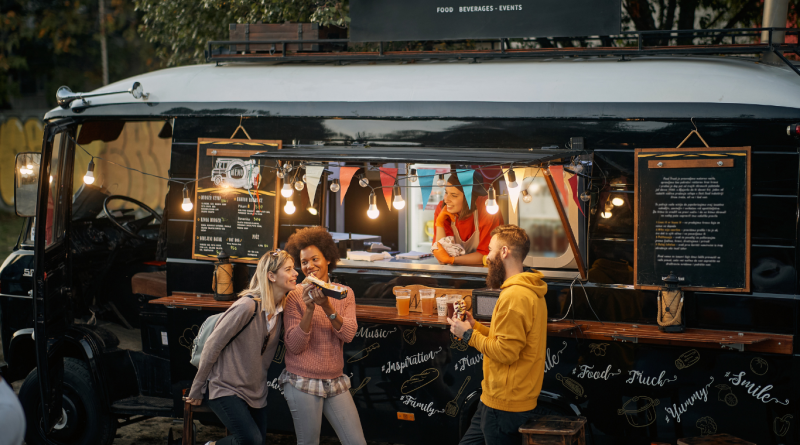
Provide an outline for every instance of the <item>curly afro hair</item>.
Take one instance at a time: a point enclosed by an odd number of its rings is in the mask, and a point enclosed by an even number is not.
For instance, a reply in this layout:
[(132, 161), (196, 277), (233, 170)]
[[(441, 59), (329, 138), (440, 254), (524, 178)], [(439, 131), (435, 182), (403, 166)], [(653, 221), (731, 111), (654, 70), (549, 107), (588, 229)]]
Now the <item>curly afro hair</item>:
[(328, 269), (329, 272), (334, 270), (339, 259), (339, 251), (337, 246), (329, 232), (323, 226), (316, 226), (299, 229), (293, 234), (289, 238), (284, 249), (295, 259), (296, 265), (300, 265), (300, 251), (312, 245), (317, 247), (322, 253), (326, 260), (330, 262)]

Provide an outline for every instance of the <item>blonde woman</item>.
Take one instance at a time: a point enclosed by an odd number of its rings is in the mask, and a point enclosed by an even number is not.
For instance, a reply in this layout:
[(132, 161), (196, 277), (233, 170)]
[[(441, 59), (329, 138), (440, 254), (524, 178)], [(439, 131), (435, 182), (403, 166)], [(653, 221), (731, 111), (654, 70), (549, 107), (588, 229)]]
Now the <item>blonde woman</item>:
[(205, 445), (264, 445), (267, 426), (267, 372), (278, 345), (281, 327), (281, 314), (285, 297), (288, 292), (295, 289), (297, 273), (294, 269), (294, 259), (285, 251), (272, 251), (264, 255), (259, 261), (249, 287), (240, 293), (240, 297), (218, 320), (215, 328), (206, 341), (201, 357), (200, 365), (186, 401), (193, 405), (199, 405), (207, 394), (208, 404), (230, 432), (229, 436)]

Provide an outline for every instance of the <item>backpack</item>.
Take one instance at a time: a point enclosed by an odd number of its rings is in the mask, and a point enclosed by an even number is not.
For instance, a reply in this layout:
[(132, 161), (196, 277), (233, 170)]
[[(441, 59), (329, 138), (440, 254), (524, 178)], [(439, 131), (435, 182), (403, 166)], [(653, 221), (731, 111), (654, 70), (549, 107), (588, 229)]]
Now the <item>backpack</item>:
[[(202, 324), (196, 337), (193, 341), (191, 353), (190, 363), (194, 366), (199, 368), (200, 360), (205, 343), (208, 338), (214, 329), (218, 320), (225, 312), (222, 312), (208, 317)], [(225, 346), (226, 347), (243, 331), (248, 327), (255, 317), (258, 311), (258, 305), (257, 303), (253, 314), (244, 327), (231, 338)], [(249, 299), (254, 297), (248, 295)]]

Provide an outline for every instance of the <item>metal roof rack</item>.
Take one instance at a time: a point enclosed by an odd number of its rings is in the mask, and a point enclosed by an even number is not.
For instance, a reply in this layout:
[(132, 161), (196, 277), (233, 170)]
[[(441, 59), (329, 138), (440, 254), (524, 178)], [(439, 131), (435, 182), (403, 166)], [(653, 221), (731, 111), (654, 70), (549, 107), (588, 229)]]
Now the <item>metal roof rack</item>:
[[(469, 42), (492, 42), (492, 47), (499, 42), (499, 49), (395, 51), (383, 50), (386, 42), (368, 43), (352, 42), (347, 39), (259, 40), (233, 41), (209, 41), (205, 55), (208, 62), (259, 61), (335, 62), (382, 61), (436, 59), (467, 60), (547, 58), (560, 57), (619, 57), (623, 60), (628, 57), (659, 55), (752, 55), (773, 52), (800, 76), (800, 70), (781, 53), (788, 52), (800, 55), (800, 45), (794, 43), (735, 43), (744, 40), (761, 40), (762, 32), (768, 33), (767, 42), (771, 42), (774, 32), (784, 32), (788, 35), (800, 36), (800, 30), (793, 28), (742, 28), (736, 29), (678, 30), (632, 31), (615, 36), (575, 37), (586, 43), (597, 42), (602, 46), (570, 47), (557, 47), (558, 42), (572, 42), (572, 38), (545, 39), (554, 48), (511, 48), (510, 38), (471, 40)], [(309, 43), (342, 44), (371, 46), (377, 50), (329, 52), (310, 52), (300, 51), (301, 45)], [(272, 50), (267, 52), (236, 52), (232, 45), (249, 45), (264, 44), (271, 45)], [(517, 42), (534, 44), (542, 39), (513, 39)], [(709, 41), (696, 44), (676, 44), (693, 41), (697, 39)]]

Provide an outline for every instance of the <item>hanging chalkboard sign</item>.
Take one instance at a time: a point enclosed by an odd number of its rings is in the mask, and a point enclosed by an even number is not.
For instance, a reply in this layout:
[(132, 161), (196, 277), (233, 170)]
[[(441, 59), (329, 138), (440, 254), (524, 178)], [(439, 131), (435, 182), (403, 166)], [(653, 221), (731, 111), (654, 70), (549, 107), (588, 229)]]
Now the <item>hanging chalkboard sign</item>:
[(253, 154), (281, 149), (281, 140), (198, 139), (194, 216), (193, 259), (215, 260), (222, 249), (229, 254), (232, 262), (256, 263), (263, 254), (273, 249), (277, 238), (278, 216), (276, 194), (278, 177), (259, 165), (258, 161), (249, 157)]
[(679, 278), (681, 287), (690, 290), (750, 292), (750, 147), (721, 148), (641, 149), (635, 150), (635, 220), (634, 271), (636, 288), (653, 289), (663, 286), (663, 278), (673, 271)]

